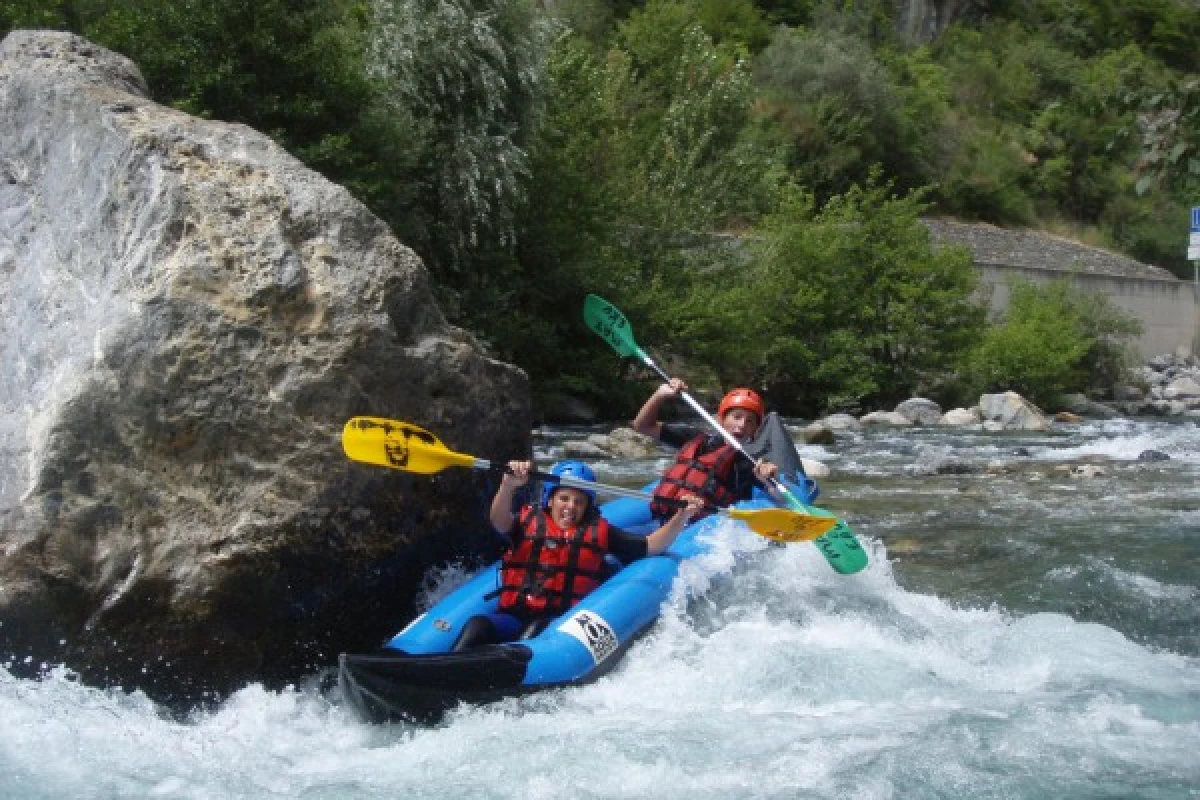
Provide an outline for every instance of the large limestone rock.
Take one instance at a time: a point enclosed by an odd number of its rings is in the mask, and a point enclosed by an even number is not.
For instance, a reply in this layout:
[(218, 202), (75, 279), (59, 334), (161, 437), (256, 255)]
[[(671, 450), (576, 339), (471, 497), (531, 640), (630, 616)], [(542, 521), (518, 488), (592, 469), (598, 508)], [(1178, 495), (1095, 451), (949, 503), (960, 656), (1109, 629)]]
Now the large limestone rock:
[(1008, 430), (1024, 430), (1045, 431), (1053, 428), (1041, 410), (1013, 390), (1002, 393), (988, 394), (981, 395), (979, 403), (980, 412), (984, 420), (984, 430), (992, 432)]
[(415, 585), (430, 562), (466, 550), (482, 528), (489, 488), (477, 473), (459, 470), (425, 478), (352, 463), (340, 453), (339, 430), (348, 416), (370, 414), (409, 420), (433, 429), (449, 446), (495, 460), (528, 454), (531, 417), (527, 380), (518, 369), (486, 358), (466, 335), (448, 325), (433, 300), (422, 263), (358, 202), (250, 128), (192, 118), (150, 102), (141, 74), (129, 60), (68, 34), (16, 31), (0, 42), (0, 659), (68, 664), (89, 681), (141, 686), (157, 697), (187, 700), (253, 679), (284, 680), (333, 661), (338, 649), (373, 647), (409, 613)]

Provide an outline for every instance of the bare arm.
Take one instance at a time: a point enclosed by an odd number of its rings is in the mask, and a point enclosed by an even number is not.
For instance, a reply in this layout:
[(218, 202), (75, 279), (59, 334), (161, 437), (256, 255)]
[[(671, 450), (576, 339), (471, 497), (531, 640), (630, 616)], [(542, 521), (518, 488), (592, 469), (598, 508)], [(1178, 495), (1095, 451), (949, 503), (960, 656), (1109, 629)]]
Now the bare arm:
[(489, 519), (494, 529), (500, 533), (506, 534), (511, 530), (515, 514), (512, 509), (513, 497), (516, 489), (528, 483), (532, 463), (527, 461), (510, 461), (508, 465), (510, 472), (505, 473), (494, 497), (490, 508)]
[(687, 388), (687, 384), (680, 379), (674, 378), (667, 383), (660, 385), (647, 400), (639, 411), (632, 423), (633, 429), (640, 433), (658, 439), (661, 433), (662, 423), (658, 421), (658, 416), (662, 406), (670, 399), (676, 397)]
[(689, 495), (685, 498), (687, 505), (679, 509), (668, 521), (655, 531), (646, 537), (648, 555), (658, 555), (667, 549), (675, 540), (683, 529), (703, 506), (703, 502), (700, 498), (693, 495)]

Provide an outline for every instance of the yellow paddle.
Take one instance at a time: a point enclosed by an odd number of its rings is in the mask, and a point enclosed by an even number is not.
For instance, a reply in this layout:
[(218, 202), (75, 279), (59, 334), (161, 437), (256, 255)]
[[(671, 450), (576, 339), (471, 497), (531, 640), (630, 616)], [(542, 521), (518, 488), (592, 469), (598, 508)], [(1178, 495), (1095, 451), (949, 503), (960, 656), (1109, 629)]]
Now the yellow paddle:
[[(351, 460), (421, 474), (434, 474), (448, 467), (463, 467), (480, 470), (504, 471), (508, 467), (449, 450), (433, 433), (411, 423), (375, 417), (353, 417), (344, 426), (342, 441), (345, 453)], [(756, 533), (772, 540), (786, 543), (814, 540), (836, 526), (836, 518), (813, 516), (782, 508), (746, 509), (708, 508), (717, 513), (743, 522)], [(637, 490), (591, 482), (578, 478), (535, 472), (533, 476), (545, 482), (610, 494), (649, 500), (653, 495)]]

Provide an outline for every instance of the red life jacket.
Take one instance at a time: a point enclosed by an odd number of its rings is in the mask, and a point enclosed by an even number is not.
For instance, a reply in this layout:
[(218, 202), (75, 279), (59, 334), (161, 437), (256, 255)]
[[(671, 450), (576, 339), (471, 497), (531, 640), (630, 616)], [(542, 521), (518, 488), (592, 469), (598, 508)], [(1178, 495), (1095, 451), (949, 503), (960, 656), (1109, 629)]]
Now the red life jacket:
[[(726, 443), (708, 452), (701, 453), (707, 438), (705, 434), (699, 434), (684, 444), (678, 451), (675, 462), (664, 474), (654, 493), (656, 500), (651, 502), (651, 512), (655, 517), (666, 518), (674, 514), (679, 506), (658, 502), (657, 498), (676, 498), (683, 494), (695, 494), (710, 504), (721, 507), (729, 506), (738, 499), (732, 486), (735, 461), (739, 453)], [(703, 512), (692, 519), (698, 519), (710, 512)]]
[(550, 613), (560, 613), (573, 606), (601, 583), (606, 574), (605, 556), (609, 546), (609, 523), (594, 513), (573, 530), (564, 531), (538, 507), (526, 506), (521, 511), (520, 522), (523, 534), (519, 542), (504, 555), (500, 575), (501, 583), (499, 607), (503, 611), (521, 610), (535, 616)]

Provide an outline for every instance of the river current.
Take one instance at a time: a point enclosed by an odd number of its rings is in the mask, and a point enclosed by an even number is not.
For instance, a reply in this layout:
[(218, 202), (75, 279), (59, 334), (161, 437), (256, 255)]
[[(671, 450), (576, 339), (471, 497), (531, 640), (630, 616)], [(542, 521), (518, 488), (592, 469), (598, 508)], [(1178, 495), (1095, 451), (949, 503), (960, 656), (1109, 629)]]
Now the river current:
[[(850, 577), (834, 574), (812, 545), (773, 546), (732, 522), (716, 528), (714, 553), (688, 564), (659, 623), (631, 648), (617, 668), (594, 684), (452, 713), (440, 727), (361, 724), (319, 680), (278, 691), (248, 685), (217, 708), (180, 721), (139, 694), (84, 688), (61, 668), (38, 680), (18, 679), (0, 665), (0, 797), (7, 798), (786, 798), (1200, 798), (1200, 424), (1147, 420), (1090, 422), (1035, 436), (924, 429), (843, 435), (833, 447), (802, 447), (802, 453), (832, 466), (818, 502), (848, 519), (872, 555), (868, 570)], [(600, 481), (636, 485), (652, 477), (666, 461), (598, 463)], [(538, 440), (538, 460), (548, 463), (578, 431), (554, 429)], [(429, 602), (465, 578), (452, 567), (433, 574)], [(1147, 449), (1167, 455), (1168, 460), (1138, 460)], [(1100, 468), (1095, 476), (1071, 474), (1082, 466)]]

